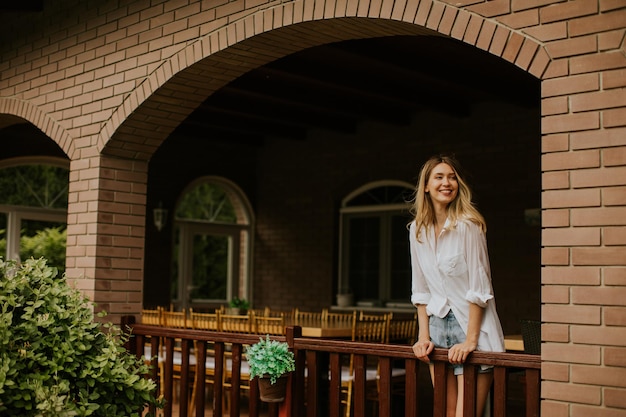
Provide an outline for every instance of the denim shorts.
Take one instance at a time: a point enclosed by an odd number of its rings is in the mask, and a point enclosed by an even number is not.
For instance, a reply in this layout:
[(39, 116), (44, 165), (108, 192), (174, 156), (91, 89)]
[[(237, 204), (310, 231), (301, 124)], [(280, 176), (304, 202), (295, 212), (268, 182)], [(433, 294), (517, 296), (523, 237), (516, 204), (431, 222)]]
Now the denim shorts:
[[(435, 347), (448, 349), (456, 344), (463, 343), (466, 339), (466, 335), (457, 320), (451, 309), (443, 319), (432, 314), (429, 319), (429, 325), (430, 337)], [(463, 364), (450, 364), (449, 367), (453, 369), (455, 375), (463, 375)], [(481, 373), (490, 372), (493, 367), (482, 367), (477, 370)]]

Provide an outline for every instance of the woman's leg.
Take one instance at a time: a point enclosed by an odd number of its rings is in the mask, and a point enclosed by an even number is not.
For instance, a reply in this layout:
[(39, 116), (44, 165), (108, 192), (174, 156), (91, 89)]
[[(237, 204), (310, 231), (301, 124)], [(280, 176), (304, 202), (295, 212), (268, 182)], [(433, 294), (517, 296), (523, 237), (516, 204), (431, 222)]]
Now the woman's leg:
[[(457, 417), (457, 405), (458, 391), (457, 382), (458, 378), (461, 378), (461, 390), (462, 388), (462, 374), (458, 377), (454, 375), (454, 372), (452, 368), (447, 369), (446, 382), (446, 417)], [(430, 363), (429, 368), (432, 382), (434, 388), (434, 365)], [(461, 398), (461, 413), (462, 411), (462, 396)]]
[[(488, 395), (493, 379), (493, 373), (489, 372), (487, 373), (479, 373), (477, 378), (476, 397), (476, 417), (482, 417), (485, 407)], [(457, 392), (458, 394), (456, 398), (456, 417), (463, 417), (463, 375), (459, 375), (457, 378)]]

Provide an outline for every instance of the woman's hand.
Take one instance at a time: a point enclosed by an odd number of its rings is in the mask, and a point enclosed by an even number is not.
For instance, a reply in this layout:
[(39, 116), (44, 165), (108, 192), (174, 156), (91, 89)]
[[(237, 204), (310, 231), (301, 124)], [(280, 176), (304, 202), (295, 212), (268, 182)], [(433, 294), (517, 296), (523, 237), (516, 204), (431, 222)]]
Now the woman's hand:
[(432, 351), (434, 349), (434, 345), (432, 341), (428, 340), (420, 341), (418, 340), (412, 347), (412, 349), (417, 358), (422, 361), (427, 363), (431, 362), (428, 356)]
[(476, 350), (477, 344), (469, 341), (465, 341), (465, 342), (458, 344), (452, 346), (448, 351), (448, 358), (450, 363), (455, 364), (461, 364), (465, 362), (470, 353)]

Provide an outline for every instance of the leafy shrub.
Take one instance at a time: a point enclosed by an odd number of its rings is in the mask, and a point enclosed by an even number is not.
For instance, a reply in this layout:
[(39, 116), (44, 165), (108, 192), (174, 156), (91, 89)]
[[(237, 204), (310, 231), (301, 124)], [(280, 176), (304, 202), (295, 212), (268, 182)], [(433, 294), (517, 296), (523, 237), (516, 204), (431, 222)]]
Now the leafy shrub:
[(56, 228), (47, 228), (40, 230), (33, 236), (26, 236), (22, 235), (20, 241), (20, 251), (22, 259), (45, 257), (48, 265), (55, 267), (59, 270), (60, 275), (64, 274), (66, 249), (66, 229), (64, 225)]
[(159, 405), (153, 395), (156, 383), (144, 377), (149, 370), (143, 359), (138, 359), (122, 347), (128, 336), (115, 327), (94, 322), (94, 317), (89, 301), (77, 290), (70, 287), (63, 277), (58, 277), (56, 269), (48, 266), (45, 259), (30, 259), (20, 265), (13, 261), (4, 261), (0, 257), (0, 415), (14, 415), (24, 417), (98, 416), (115, 417), (138, 417), (148, 404)]
[(271, 384), (275, 384), (277, 379), (284, 374), (295, 370), (295, 360), (293, 352), (289, 351), (288, 343), (271, 340), (267, 334), (266, 339), (260, 338), (260, 341), (250, 346), (246, 350), (246, 354), (250, 369), (250, 377), (253, 378), (257, 376), (261, 377), (265, 376), (270, 378)]

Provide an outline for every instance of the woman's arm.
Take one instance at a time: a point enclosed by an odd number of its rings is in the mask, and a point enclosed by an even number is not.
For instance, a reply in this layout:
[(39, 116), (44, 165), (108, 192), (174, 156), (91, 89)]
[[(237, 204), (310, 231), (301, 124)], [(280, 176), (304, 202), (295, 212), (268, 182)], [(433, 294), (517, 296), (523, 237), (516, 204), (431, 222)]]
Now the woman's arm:
[(453, 346), (449, 349), (448, 354), (449, 361), (455, 364), (464, 363), (471, 352), (475, 351), (477, 347), (484, 310), (485, 309), (476, 304), (470, 303), (468, 327), (467, 329), (465, 342)]
[(412, 347), (413, 351), (418, 359), (429, 364), (430, 360), (428, 356), (432, 351), (435, 346), (430, 339), (429, 328), (429, 318), (426, 309), (426, 305), (421, 304), (417, 306), (418, 312), (418, 340)]

